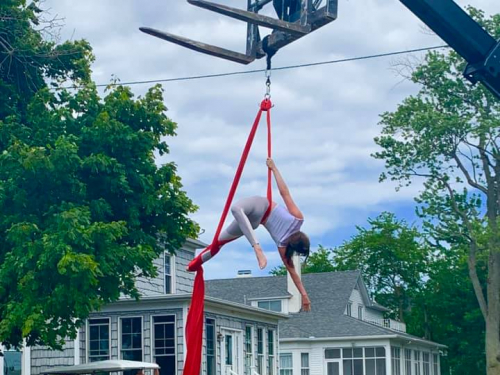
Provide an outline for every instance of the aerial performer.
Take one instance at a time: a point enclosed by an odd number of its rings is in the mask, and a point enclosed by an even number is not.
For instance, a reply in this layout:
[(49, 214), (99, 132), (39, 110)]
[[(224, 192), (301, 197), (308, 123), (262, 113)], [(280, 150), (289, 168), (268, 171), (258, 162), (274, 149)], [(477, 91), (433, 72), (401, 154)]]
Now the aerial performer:
[[(220, 247), (238, 238), (245, 236), (255, 252), (260, 269), (264, 269), (267, 264), (267, 259), (257, 238), (254, 231), (261, 223), (270, 234), (277, 246), (281, 259), (302, 297), (302, 311), (310, 311), (311, 305), (308, 295), (294, 266), (292, 258), (295, 254), (308, 257), (310, 249), (310, 242), (308, 236), (300, 230), (305, 218), (295, 203), (281, 174), (272, 159), (268, 157), (266, 164), (273, 174), (277, 184), (279, 192), (285, 204), (285, 207), (273, 201), (269, 202), (268, 197), (254, 196), (242, 199), (231, 206), (231, 211), (235, 219), (220, 235), (218, 241)], [(208, 251), (195, 258), (188, 266), (189, 271), (196, 271), (201, 264), (211, 259), (212, 253)]]

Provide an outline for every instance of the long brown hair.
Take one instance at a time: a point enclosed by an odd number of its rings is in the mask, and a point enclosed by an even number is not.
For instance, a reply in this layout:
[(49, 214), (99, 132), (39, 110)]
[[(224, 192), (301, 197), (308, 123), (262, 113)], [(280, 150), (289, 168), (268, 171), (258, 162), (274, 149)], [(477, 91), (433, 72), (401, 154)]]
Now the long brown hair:
[(310, 241), (307, 235), (300, 231), (293, 234), (289, 237), (287, 247), (286, 245), (285, 258), (290, 265), (292, 263), (291, 259), (294, 254), (305, 256), (307, 261), (310, 250)]

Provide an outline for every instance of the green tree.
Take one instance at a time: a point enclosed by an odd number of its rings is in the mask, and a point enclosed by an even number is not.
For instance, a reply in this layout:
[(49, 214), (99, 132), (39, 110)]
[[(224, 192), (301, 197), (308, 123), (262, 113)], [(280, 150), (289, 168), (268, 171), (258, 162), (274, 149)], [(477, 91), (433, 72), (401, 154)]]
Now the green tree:
[[(452, 249), (440, 249), (435, 252), (435, 256), (428, 268), (428, 279), (422, 289), (414, 295), (409, 313), (407, 315), (407, 324), (412, 333), (447, 346), (447, 356), (442, 357), (442, 375), (453, 375), (485, 374), (486, 370), (484, 345), (480, 345), (484, 339), (485, 325), (468, 274), (467, 255), (463, 247)], [(482, 259), (479, 263), (479, 267), (485, 267), (486, 263)], [(486, 281), (483, 277), (480, 284), (485, 285)]]
[[(105, 304), (118, 299), (121, 293), (138, 297), (134, 282), (138, 275), (151, 276), (157, 273), (152, 261), (165, 250), (173, 252), (182, 245), (187, 236), (195, 236), (198, 228), (187, 216), (195, 207), (183, 191), (174, 163), (156, 166), (154, 153), (165, 154), (169, 150), (162, 137), (174, 135), (176, 124), (166, 117), (161, 88), (155, 85), (143, 97), (135, 98), (128, 88), (117, 85), (109, 89), (104, 98), (100, 98), (90, 78), (90, 65), (93, 59), (90, 46), (84, 41), (57, 43), (43, 39), (42, 32), (49, 30), (51, 25), (44, 24), (37, 1), (9, 0), (0, 2), (0, 341), (7, 346), (19, 345), (25, 337), (28, 345), (41, 344), (57, 347), (68, 337), (74, 337), (76, 329), (89, 314)], [(64, 85), (75, 85), (78, 89), (64, 89)]]
[(357, 234), (334, 250), (332, 259), (336, 270), (352, 270), (357, 269), (361, 270), (364, 279), (373, 298), (393, 311), (393, 315), (397, 317), (400, 321), (405, 322), (412, 295), (417, 292), (422, 285), (422, 280), (426, 270), (429, 253), (429, 248), (423, 245), (418, 231), (415, 227), (409, 226), (404, 220), (398, 220), (393, 213), (384, 212), (374, 219), (368, 219), (369, 228), (357, 227)]
[[(314, 273), (331, 272), (336, 270), (331, 260), (331, 250), (325, 248), (320, 245), (318, 249), (311, 254), (305, 261), (302, 265), (301, 273), (305, 274), (310, 273)], [(286, 268), (282, 265), (271, 269), (270, 274), (275, 276), (286, 275)]]
[[(389, 178), (405, 186), (418, 178), (423, 179), (423, 190), (417, 200), (420, 204), (420, 214), (426, 219), (427, 227), (436, 239), (447, 242), (452, 246), (467, 245), (469, 251), (468, 262), (470, 278), (486, 325), (485, 344), (487, 371), (488, 375), (500, 375), (500, 235), (499, 231), (500, 199), (500, 152), (499, 145), (500, 127), (499, 119), (500, 101), (480, 85), (472, 86), (461, 76), (465, 63), (455, 52), (445, 54), (434, 52), (428, 54), (424, 62), (413, 70), (411, 79), (421, 86), (419, 93), (404, 100), (395, 112), (382, 114), (382, 135), (374, 140), (383, 149), (374, 156), (385, 161), (387, 173), (381, 176), (382, 180)], [(471, 8), (470, 12), (496, 39), (500, 39), (500, 14), (487, 19), (482, 12)], [(485, 291), (481, 286), (477, 260), (479, 256), (487, 257), (487, 281)]]

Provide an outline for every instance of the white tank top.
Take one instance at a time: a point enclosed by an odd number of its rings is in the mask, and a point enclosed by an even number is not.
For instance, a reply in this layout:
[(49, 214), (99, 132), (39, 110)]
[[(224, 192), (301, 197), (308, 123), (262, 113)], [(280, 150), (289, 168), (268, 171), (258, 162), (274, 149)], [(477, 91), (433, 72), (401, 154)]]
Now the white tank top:
[(278, 247), (287, 246), (287, 239), (293, 234), (299, 231), (301, 226), (303, 223), (303, 219), (298, 219), (289, 213), (289, 211), (284, 206), (277, 205), (271, 212), (264, 226), (268, 231)]

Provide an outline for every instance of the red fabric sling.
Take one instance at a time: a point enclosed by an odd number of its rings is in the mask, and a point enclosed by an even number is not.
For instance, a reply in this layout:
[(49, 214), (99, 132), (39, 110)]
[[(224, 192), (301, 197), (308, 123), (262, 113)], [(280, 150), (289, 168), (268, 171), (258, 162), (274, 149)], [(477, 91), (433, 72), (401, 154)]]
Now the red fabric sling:
[[(261, 103), (259, 111), (255, 119), (245, 146), (231, 187), (215, 234), (211, 244), (196, 257), (188, 266), (190, 271), (196, 271), (191, 304), (189, 310), (186, 325), (185, 333), (186, 337), (187, 353), (184, 365), (183, 375), (200, 375), (202, 348), (202, 344), (204, 317), (204, 303), (205, 287), (203, 275), (202, 259), (202, 255), (210, 251), (212, 257), (216, 255), (222, 246), (231, 241), (223, 242), (219, 242), (218, 239), (230, 208), (258, 127), (261, 117), (263, 111), (267, 112), (268, 157), (271, 157), (271, 121), (270, 112), (272, 104), (269, 98), (265, 98)], [(269, 202), (269, 206), (261, 221), (262, 223), (266, 221), (272, 209), (272, 183), (271, 185), (272, 172), (268, 168), (267, 194), (267, 198)]]

